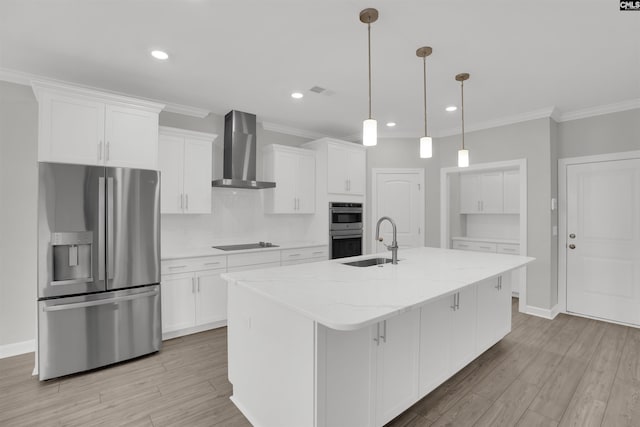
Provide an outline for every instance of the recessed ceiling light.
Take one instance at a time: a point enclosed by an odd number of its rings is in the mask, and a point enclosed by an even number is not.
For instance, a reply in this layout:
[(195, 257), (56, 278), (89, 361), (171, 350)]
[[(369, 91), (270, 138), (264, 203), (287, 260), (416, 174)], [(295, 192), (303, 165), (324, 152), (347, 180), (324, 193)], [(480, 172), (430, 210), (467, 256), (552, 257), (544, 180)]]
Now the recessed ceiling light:
[(394, 122), (387, 122), (386, 125), (388, 127), (395, 127), (396, 125), (396, 123)]
[(299, 99), (303, 98), (304, 94), (299, 92), (293, 92), (291, 95), (291, 97), (295, 99)]
[(159, 50), (153, 50), (151, 53), (151, 55), (155, 58), (159, 60), (166, 60), (170, 57), (169, 56), (166, 52)]
[(457, 106), (449, 106), (444, 109), (448, 112), (452, 112), (457, 110)]

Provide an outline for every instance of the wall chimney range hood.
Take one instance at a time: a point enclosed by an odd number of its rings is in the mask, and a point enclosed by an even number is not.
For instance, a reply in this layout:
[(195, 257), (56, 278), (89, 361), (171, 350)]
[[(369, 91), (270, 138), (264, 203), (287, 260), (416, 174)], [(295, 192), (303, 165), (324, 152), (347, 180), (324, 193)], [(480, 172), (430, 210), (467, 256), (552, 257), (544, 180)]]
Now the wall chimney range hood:
[(276, 186), (275, 182), (256, 181), (256, 145), (257, 141), (256, 128), (256, 115), (233, 110), (225, 115), (224, 146), (223, 179), (212, 180), (212, 187), (219, 187), (249, 189), (259, 189), (272, 188)]

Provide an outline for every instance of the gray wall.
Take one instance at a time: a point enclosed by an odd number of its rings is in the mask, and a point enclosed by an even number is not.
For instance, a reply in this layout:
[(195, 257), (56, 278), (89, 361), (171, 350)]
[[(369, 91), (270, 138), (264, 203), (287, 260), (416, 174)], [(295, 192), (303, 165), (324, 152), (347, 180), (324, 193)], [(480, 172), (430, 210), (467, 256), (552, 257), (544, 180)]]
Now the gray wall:
[(558, 148), (558, 158), (575, 157), (638, 150), (640, 149), (640, 109), (631, 110), (559, 123), (558, 128), (559, 150)]
[(37, 128), (38, 106), (30, 87), (0, 82), (0, 346), (12, 343), (18, 343), (34, 339), (35, 331), (37, 262), (36, 258), (37, 224), (36, 220), (37, 198)]

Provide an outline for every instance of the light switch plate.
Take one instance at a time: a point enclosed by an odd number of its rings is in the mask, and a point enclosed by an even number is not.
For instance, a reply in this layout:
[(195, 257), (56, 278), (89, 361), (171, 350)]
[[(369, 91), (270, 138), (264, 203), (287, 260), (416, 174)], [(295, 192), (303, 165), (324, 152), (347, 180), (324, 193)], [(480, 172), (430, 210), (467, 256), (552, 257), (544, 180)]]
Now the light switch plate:
[(552, 198), (551, 201), (551, 210), (554, 211), (556, 210), (557, 206), (557, 200), (556, 198)]

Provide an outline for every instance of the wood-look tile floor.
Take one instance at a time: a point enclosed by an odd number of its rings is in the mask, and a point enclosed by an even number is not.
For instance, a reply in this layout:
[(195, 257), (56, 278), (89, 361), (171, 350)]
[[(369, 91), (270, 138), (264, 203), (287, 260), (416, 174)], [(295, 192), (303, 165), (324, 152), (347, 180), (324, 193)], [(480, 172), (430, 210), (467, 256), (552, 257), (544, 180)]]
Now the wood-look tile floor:
[[(472, 426), (640, 426), (640, 330), (562, 314), (552, 321), (520, 314), (514, 301), (512, 333), (390, 423), (386, 427)], [(250, 425), (229, 399), (232, 389), (227, 379), (226, 327), (167, 341), (160, 353), (104, 369), (39, 383), (32, 375), (33, 353), (0, 360), (0, 426), (221, 426), (238, 427)]]

